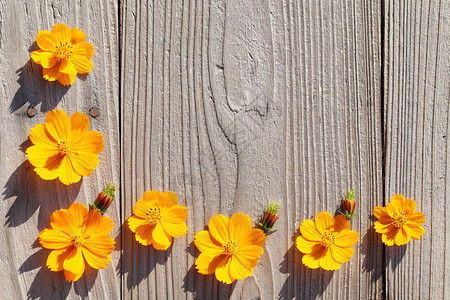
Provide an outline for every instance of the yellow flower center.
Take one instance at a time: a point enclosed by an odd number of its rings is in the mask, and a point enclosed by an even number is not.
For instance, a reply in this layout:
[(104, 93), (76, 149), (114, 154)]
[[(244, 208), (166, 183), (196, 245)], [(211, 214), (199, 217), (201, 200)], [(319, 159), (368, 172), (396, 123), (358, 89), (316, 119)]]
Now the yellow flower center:
[(227, 243), (222, 246), (224, 250), (227, 255), (233, 255), (235, 253), (236, 243), (233, 241), (228, 241)]
[(64, 42), (60, 42), (59, 45), (56, 46), (56, 50), (55, 54), (58, 60), (59, 61), (65, 59), (69, 59), (72, 54), (73, 46), (71, 43), (67, 42), (63, 43)]
[(71, 239), (72, 244), (76, 247), (78, 247), (84, 244), (84, 240), (82, 236), (80, 235), (72, 235), (70, 239)]
[(396, 214), (393, 219), (393, 225), (398, 228), (403, 227), (407, 220), (407, 216), (403, 213), (398, 213), (400, 214)]
[(324, 234), (322, 236), (321, 245), (327, 247), (328, 247), (334, 244), (335, 242), (335, 238), (333, 234), (333, 233), (328, 230), (326, 230)]
[(158, 207), (154, 208), (150, 208), (148, 212), (146, 214), (146, 218), (147, 222), (151, 225), (155, 225), (157, 223), (161, 220), (161, 209)]
[(57, 144), (57, 148), (61, 154), (68, 154), (69, 150), (70, 150), (69, 143), (67, 141), (63, 140), (64, 141), (58, 141)]

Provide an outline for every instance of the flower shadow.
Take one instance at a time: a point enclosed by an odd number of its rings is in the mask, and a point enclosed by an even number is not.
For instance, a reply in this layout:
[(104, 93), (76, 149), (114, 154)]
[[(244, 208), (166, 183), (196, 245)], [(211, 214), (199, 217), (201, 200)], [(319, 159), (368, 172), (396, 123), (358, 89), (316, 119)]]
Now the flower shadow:
[(126, 219), (122, 224), (119, 233), (115, 238), (116, 244), (122, 244), (122, 253), (119, 259), (116, 267), (116, 271), (121, 278), (126, 278), (125, 287), (129, 291), (136, 287), (145, 279), (147, 279), (151, 272), (155, 269), (156, 265), (164, 265), (170, 256), (172, 251), (172, 244), (166, 251), (162, 250), (156, 250), (151, 246), (144, 246), (136, 241), (133, 234), (127, 225)]
[[(80, 190), (82, 179), (77, 183), (67, 186), (63, 185), (58, 179), (51, 181), (42, 180), (34, 171), (34, 167), (27, 160), (20, 165), (11, 175), (4, 186), (4, 190), (2, 194), (4, 200), (9, 202), (15, 197), (5, 216), (5, 221), (4, 226), (12, 227), (16, 227), (25, 223), (30, 219), (39, 207), (39, 215), (37, 219), (37, 228), (40, 230), (48, 225), (50, 216), (54, 210), (70, 206), (76, 198)], [(57, 197), (58, 202), (48, 200)], [(24, 148), (27, 142), (21, 144)]]
[(385, 267), (384, 256), (385, 250), (380, 238), (373, 228), (369, 228), (366, 233), (362, 238), (361, 243), (361, 254), (365, 257), (362, 266), (362, 270), (370, 274), (371, 281), (374, 283), (384, 276), (385, 272)]
[[(29, 106), (33, 107), (41, 103), (40, 111), (46, 112), (55, 108), (69, 89), (71, 86), (64, 86), (55, 81), (55, 82), (46, 81), (42, 75), (42, 67), (29, 59), (23, 67), (19, 68), (16, 72), (19, 77), (17, 81), (20, 85), (11, 102), (9, 110), (12, 113), (20, 108), (28, 102)], [(29, 48), (29, 52), (31, 52), (38, 49), (36, 42)]]
[[(66, 299), (73, 285), (75, 293), (83, 299), (86, 299), (95, 282), (98, 271), (86, 265), (86, 269), (82, 277), (73, 284), (66, 281), (64, 275), (64, 271), (56, 272), (50, 271), (46, 265), (46, 261), (50, 250), (41, 248), (25, 260), (18, 271), (19, 274), (23, 274), (31, 271), (40, 268), (32, 281), (27, 293), (27, 299)], [(31, 248), (35, 248), (39, 246), (37, 239)]]
[(298, 251), (295, 245), (295, 241), (296, 235), (292, 239), (294, 242), (293, 244), (284, 255), (283, 260), (280, 265), (279, 271), (283, 274), (289, 274), (280, 291), (277, 299), (314, 299), (322, 297), (332, 278), (335, 272), (331, 271), (326, 271), (322, 269), (311, 269), (303, 265), (302, 260), (302, 256), (303, 254)]

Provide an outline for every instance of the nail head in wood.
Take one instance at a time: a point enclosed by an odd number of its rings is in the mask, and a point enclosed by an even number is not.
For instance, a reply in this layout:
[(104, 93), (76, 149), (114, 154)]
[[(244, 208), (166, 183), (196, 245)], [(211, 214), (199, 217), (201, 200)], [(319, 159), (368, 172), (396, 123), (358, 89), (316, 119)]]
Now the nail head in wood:
[(33, 117), (35, 116), (37, 112), (35, 108), (30, 106), (29, 108), (28, 106), (27, 113), (28, 117), (32, 118)]
[(90, 109), (89, 113), (91, 117), (96, 118), (99, 116), (99, 111), (98, 109), (93, 107), (93, 108)]

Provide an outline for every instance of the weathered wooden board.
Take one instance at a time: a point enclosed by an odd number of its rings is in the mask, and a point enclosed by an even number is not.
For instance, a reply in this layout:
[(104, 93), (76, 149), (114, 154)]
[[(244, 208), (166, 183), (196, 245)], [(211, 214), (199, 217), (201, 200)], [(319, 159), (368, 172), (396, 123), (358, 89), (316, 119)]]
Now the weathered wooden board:
[[(381, 55), (381, 6), (371, 1), (187, 1), (124, 1), (121, 5), (122, 42), (121, 95), (123, 220), (131, 214), (133, 205), (147, 189), (174, 190), (190, 212), (187, 237), (177, 238), (168, 253), (137, 244), (132, 233), (124, 226), (122, 264), (124, 298), (176, 299), (187, 298), (210, 299), (242, 298), (285, 299), (327, 297), (358, 298), (374, 298), (383, 296), (383, 247), (372, 229), (371, 209), (383, 202), (382, 168)], [(213, 276), (200, 275), (195, 271), (194, 262), (198, 253), (192, 242), (195, 233), (203, 229), (212, 215), (220, 213), (230, 216), (236, 211), (243, 211), (256, 221), (270, 199), (279, 199), (283, 205), (277, 232), (269, 237), (262, 257), (252, 277), (229, 286), (218, 283)], [(346, 189), (356, 185), (360, 211), (352, 226), (362, 234), (350, 263), (335, 272), (311, 271), (302, 266), (301, 255), (293, 245), (301, 221), (325, 209), (335, 213)]]
[(417, 1), (385, 1), (385, 32), (384, 85), (385, 105), (384, 109), (385, 127), (385, 161), (386, 169), (385, 200), (389, 201), (393, 194), (401, 192), (406, 196), (416, 200), (418, 209), (424, 213), (427, 219), (424, 225), (425, 233), (421, 241), (414, 241), (406, 246), (386, 249), (387, 296), (391, 299), (450, 299), (450, 237), (448, 212), (450, 211), (450, 182), (447, 178), (450, 174), (449, 110), (450, 100), (450, 1)]
[[(49, 251), (41, 248), (37, 240), (40, 230), (49, 225), (49, 217), (54, 210), (64, 208), (76, 201), (88, 205), (108, 181), (120, 181), (118, 70), (118, 4), (107, 1), (18, 1), (0, 0), (0, 183), (2, 199), (0, 213), (3, 219), (0, 241), (0, 257), (2, 276), (0, 283), (1, 299), (34, 299), (82, 298), (116, 299), (120, 297), (121, 280), (116, 270), (120, 255), (119, 251), (113, 253), (111, 262), (107, 269), (99, 271), (88, 269), (81, 279), (74, 284), (67, 283), (62, 272), (50, 272), (45, 265)], [(24, 151), (31, 144), (27, 141), (30, 128), (36, 124), (44, 122), (46, 112), (56, 107), (65, 110), (69, 115), (77, 111), (87, 113), (91, 107), (99, 108), (101, 114), (96, 119), (90, 118), (91, 130), (98, 130), (104, 134), (105, 147), (100, 157), (100, 163), (92, 175), (68, 187), (57, 181), (44, 181), (37, 176), (26, 158)], [(88, 41), (94, 45), (96, 53), (93, 57), (94, 70), (86, 76), (79, 76), (72, 87), (65, 88), (56, 83), (44, 82), (41, 68), (30, 61), (30, 50), (34, 48), (35, 37), (39, 30), (49, 30), (58, 22), (66, 23), (71, 27), (78, 27), (86, 33)], [(113, 238), (120, 234), (120, 196), (107, 213), (114, 221)], [(35, 106), (38, 112), (34, 118), (28, 118), (26, 112), (29, 105)], [(116, 246), (121, 249), (120, 237)]]

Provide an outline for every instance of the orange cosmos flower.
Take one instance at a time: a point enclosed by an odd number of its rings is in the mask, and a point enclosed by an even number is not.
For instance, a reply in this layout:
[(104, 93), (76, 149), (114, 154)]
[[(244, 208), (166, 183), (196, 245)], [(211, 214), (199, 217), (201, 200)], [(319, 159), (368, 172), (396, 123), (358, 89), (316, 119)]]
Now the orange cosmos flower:
[(113, 223), (111, 219), (103, 216), (96, 210), (88, 211), (85, 205), (78, 203), (73, 203), (69, 208), (55, 211), (50, 217), (50, 225), (52, 226), (41, 231), (39, 235), (39, 241), (42, 247), (54, 250), (50, 252), (47, 261), (47, 265), (51, 271), (60, 271), (64, 270), (65, 277), (67, 281), (76, 281), (83, 275), (85, 268), (85, 261), (93, 268), (98, 269), (102, 269), (106, 267), (111, 259), (110, 254), (114, 249), (115, 242), (109, 235), (113, 227)]
[(37, 124), (30, 132), (30, 137), (31, 141), (34, 145), (29, 147), (26, 151), (29, 161), (35, 168), (36, 173), (42, 178), (46, 180), (52, 180), (58, 177), (62, 183), (68, 185), (79, 181), (81, 177), (90, 175), (99, 162), (97, 155), (102, 151), (104, 146), (102, 134), (96, 131), (88, 131), (89, 127), (89, 120), (87, 116), (80, 112), (75, 113), (69, 118), (65, 112), (61, 110), (53, 110), (47, 114), (45, 124)]
[(77, 28), (70, 29), (66, 24), (55, 24), (51, 32), (44, 30), (40, 31), (36, 38), (36, 42), (40, 49), (32, 52), (31, 56), (34, 62), (35, 62), (43, 67), (43, 77), (49, 81), (54, 81), (58, 80), (62, 85), (67, 86), (73, 83), (77, 74), (85, 74), (90, 72), (93, 66), (91, 59), (94, 53), (94, 48), (90, 43), (86, 42), (86, 35)]
[(317, 215), (315, 222), (311, 220), (303, 220), (300, 230), (302, 235), (297, 238), (296, 245), (300, 252), (304, 253), (302, 260), (303, 264), (311, 269), (315, 269), (320, 267), (326, 270), (335, 270), (339, 269), (342, 263), (347, 262), (354, 253), (352, 246), (358, 242), (358, 232), (350, 230), (350, 222), (344, 216), (339, 215), (334, 218), (329, 212), (322, 212)]
[(136, 204), (133, 209), (134, 216), (131, 216), (128, 220), (128, 224), (132, 232), (136, 233), (135, 237), (138, 242), (146, 246), (151, 245), (158, 250), (166, 250), (171, 245), (172, 237), (180, 237), (186, 234), (188, 228), (184, 222), (187, 218), (188, 214), (187, 208), (182, 205), (178, 205), (177, 195), (172, 192), (146, 191), (143, 196)]
[(377, 232), (382, 234), (382, 240), (387, 246), (391, 246), (395, 244), (400, 246), (406, 244), (410, 241), (410, 238), (416, 239), (420, 239), (425, 231), (421, 225), (425, 222), (425, 217), (423, 213), (416, 211), (416, 203), (411, 199), (407, 199), (402, 195), (398, 194), (393, 196), (390, 203), (388, 203), (386, 207), (376, 207), (373, 211), (374, 216), (379, 220), (375, 222), (374, 227)]
[(196, 246), (201, 252), (195, 263), (199, 273), (206, 275), (214, 273), (218, 281), (230, 284), (237, 279), (243, 279), (252, 275), (254, 267), (257, 265), (259, 258), (264, 252), (262, 247), (265, 243), (267, 237), (261, 229), (253, 229), (251, 219), (246, 215), (238, 212), (229, 219), (225, 216), (219, 214), (211, 217), (208, 224), (209, 230), (201, 231), (196, 234), (194, 242)]

